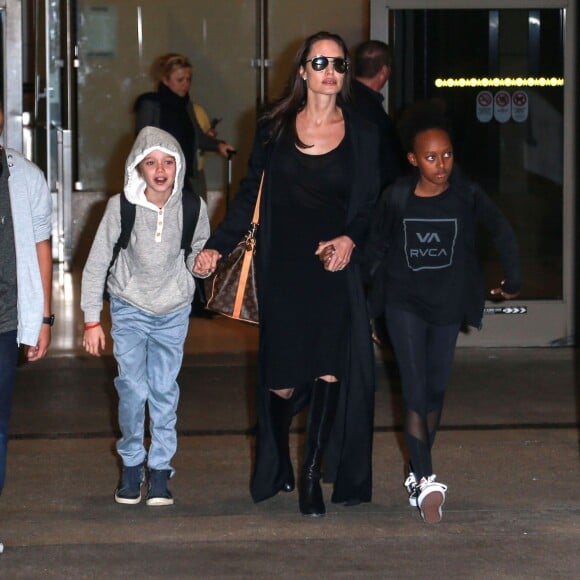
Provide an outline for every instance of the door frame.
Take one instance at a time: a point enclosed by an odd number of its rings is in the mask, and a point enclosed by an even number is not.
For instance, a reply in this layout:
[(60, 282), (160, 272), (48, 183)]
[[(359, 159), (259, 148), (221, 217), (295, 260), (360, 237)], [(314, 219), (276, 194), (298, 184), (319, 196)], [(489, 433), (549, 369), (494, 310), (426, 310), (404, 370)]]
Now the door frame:
[(6, 146), (22, 152), (23, 148), (23, 121), (22, 117), (23, 107), (23, 85), (22, 62), (23, 57), (22, 40), (22, 5), (21, 0), (0, 0), (0, 11), (4, 12), (4, 40), (2, 49), (4, 56), (3, 76), (4, 94), (4, 129), (0, 141)]
[[(576, 174), (575, 170), (576, 156), (575, 134), (576, 126), (576, 86), (578, 81), (576, 69), (577, 23), (577, 0), (468, 0), (386, 0), (370, 0), (370, 37), (390, 43), (389, 30), (390, 10), (485, 9), (565, 9), (564, 70), (564, 124), (563, 131), (564, 147), (563, 170), (563, 235), (562, 240), (563, 264), (563, 298), (559, 300), (514, 300), (507, 306), (524, 306), (528, 312), (524, 315), (512, 316), (485, 316), (482, 332), (471, 332), (461, 335), (458, 344), (473, 346), (568, 346), (574, 344), (575, 326), (575, 252)], [(498, 304), (486, 303), (486, 308), (490, 309)]]

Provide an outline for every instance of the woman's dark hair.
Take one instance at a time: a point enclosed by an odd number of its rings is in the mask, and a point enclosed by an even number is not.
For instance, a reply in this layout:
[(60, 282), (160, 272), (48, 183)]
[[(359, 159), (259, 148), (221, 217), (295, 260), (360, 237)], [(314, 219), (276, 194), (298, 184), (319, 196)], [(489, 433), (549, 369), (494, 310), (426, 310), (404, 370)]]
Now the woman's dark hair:
[[(309, 146), (301, 142), (297, 135), (294, 121), (296, 116), (306, 106), (307, 90), (306, 83), (299, 74), (300, 68), (306, 66), (306, 60), (314, 43), (323, 40), (331, 40), (337, 43), (343, 52), (344, 58), (348, 60), (348, 49), (345, 42), (339, 35), (324, 31), (320, 31), (306, 38), (302, 45), (296, 54), (286, 87), (281, 97), (265, 109), (260, 116), (260, 121), (269, 125), (269, 141), (276, 141), (287, 129), (293, 133), (295, 142), (298, 147), (305, 148)], [(349, 99), (351, 74), (348, 66), (341, 91), (340, 98), (346, 101)]]
[(445, 107), (444, 103), (437, 101), (430, 101), (426, 102), (418, 102), (406, 109), (401, 116), (398, 126), (400, 139), (402, 145), (405, 152), (414, 152), (415, 140), (418, 134), (431, 129), (440, 129), (446, 132), (449, 136), (452, 143), (453, 141), (453, 136), (451, 124), (449, 120), (445, 115)]

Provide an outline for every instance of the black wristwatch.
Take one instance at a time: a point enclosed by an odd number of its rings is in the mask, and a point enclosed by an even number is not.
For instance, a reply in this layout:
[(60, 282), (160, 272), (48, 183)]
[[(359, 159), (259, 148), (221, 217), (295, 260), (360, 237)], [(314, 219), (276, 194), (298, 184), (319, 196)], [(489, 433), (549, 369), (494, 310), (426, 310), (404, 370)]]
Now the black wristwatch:
[(53, 314), (52, 314), (51, 315), (47, 317), (43, 317), (42, 322), (43, 324), (47, 324), (52, 327), (54, 323), (55, 319), (55, 315)]

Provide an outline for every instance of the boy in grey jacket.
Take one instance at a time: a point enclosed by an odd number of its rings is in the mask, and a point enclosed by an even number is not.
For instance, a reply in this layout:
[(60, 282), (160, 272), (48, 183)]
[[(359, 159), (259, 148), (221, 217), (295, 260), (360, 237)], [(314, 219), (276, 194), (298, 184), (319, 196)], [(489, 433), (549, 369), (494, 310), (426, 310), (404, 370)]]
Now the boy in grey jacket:
[[(180, 388), (175, 380), (180, 370), (195, 286), (192, 271), (195, 258), (209, 236), (210, 229), (206, 206), (202, 200), (189, 255), (185, 256), (181, 245), (183, 222), (182, 194), (185, 170), (184, 155), (178, 143), (168, 132), (152, 127), (145, 127), (139, 133), (126, 162), (124, 193), (128, 201), (136, 205), (135, 220), (127, 249), (121, 249), (107, 277), (114, 247), (121, 232), (120, 194), (113, 196), (108, 203), (83, 271), (81, 295), (81, 306), (85, 319), (83, 346), (88, 353), (98, 356), (105, 345), (105, 334), (100, 322), (105, 281), (110, 298), (113, 350), (119, 368), (115, 383), (119, 398), (118, 418), (122, 436), (116, 445), (123, 464), (122, 478), (115, 492), (115, 502), (123, 504), (138, 504), (141, 499), (141, 489), (147, 464), (149, 478), (146, 504), (153, 506), (174, 504), (167, 481), (175, 473), (170, 463), (177, 449), (176, 416)], [(145, 406), (149, 408), (151, 443), (148, 452), (144, 445)]]

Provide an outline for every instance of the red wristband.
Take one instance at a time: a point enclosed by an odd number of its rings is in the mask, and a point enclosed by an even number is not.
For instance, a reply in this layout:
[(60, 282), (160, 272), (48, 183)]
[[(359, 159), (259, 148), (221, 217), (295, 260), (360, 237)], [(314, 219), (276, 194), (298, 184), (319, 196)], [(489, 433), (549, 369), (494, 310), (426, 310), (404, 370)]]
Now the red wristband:
[(93, 323), (85, 324), (84, 326), (84, 330), (88, 330), (99, 326), (102, 324), (99, 322), (95, 322)]

